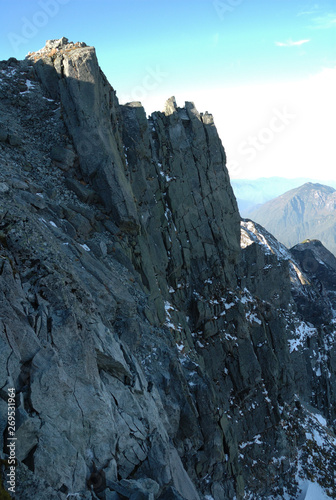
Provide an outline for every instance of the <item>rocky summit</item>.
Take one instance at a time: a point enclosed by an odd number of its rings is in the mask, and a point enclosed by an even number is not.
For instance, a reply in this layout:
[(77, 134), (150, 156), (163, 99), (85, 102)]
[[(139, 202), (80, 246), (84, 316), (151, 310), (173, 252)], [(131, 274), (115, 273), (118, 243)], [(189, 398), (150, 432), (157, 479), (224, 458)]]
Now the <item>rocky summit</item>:
[(23, 60), (0, 61), (0, 409), (1, 471), (0, 498), (22, 500), (70, 499), (141, 500), (302, 499), (314, 493), (316, 498), (336, 498), (334, 470), (336, 465), (336, 431), (335, 263), (320, 243), (289, 251), (261, 226), (240, 217), (226, 167), (226, 156), (211, 115), (199, 113), (191, 101), (181, 109), (171, 97), (163, 110), (148, 117), (139, 101), (120, 106), (115, 92), (100, 69), (94, 48), (64, 39), (48, 41), (44, 48)]

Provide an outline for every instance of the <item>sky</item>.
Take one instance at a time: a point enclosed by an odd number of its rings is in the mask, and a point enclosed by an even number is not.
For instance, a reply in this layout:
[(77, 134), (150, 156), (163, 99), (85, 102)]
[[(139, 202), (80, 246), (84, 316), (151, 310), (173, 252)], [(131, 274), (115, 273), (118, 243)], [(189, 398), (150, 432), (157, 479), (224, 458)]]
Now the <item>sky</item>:
[(183, 107), (185, 101), (193, 101), (199, 111), (212, 113), (227, 155), (227, 163), (231, 178), (284, 177), (307, 177), (320, 180), (335, 179), (336, 155), (335, 141), (336, 99), (336, 1), (281, 0), (12, 0), (0, 0), (1, 11), (0, 28), (0, 59), (16, 58), (23, 59), (27, 53), (43, 48), (46, 40), (65, 37), (74, 42), (83, 41), (95, 47), (100, 65), (117, 94), (121, 103), (136, 100), (142, 101), (147, 113), (163, 109), (166, 99), (175, 95), (178, 106)]

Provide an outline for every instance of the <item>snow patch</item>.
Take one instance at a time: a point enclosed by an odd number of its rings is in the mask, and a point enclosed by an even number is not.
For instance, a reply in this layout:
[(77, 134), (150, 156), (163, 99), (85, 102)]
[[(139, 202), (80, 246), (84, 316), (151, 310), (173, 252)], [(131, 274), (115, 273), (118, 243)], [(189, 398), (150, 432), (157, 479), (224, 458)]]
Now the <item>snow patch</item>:
[(35, 88), (36, 84), (35, 84), (31, 81), (27, 79), (26, 81), (26, 85), (28, 89), (28, 90), (33, 89)]
[(90, 248), (85, 244), (80, 244), (80, 245), (85, 251), (90, 252)]
[(311, 337), (317, 333), (317, 329), (311, 326), (310, 326), (304, 322), (301, 322), (295, 331), (295, 338), (293, 339), (289, 339), (288, 341), (291, 354), (294, 350), (298, 350), (298, 348), (303, 346), (303, 345), (306, 341), (308, 337)]
[(228, 310), (235, 306), (235, 303), (233, 302), (229, 303), (225, 303), (224, 306), (226, 310)]
[(239, 445), (240, 448), (243, 449), (248, 446), (250, 446), (256, 444), (260, 445), (264, 443), (260, 440), (261, 436), (260, 434), (259, 434), (255, 436), (252, 441), (244, 442)]
[(331, 496), (330, 498), (324, 491), (321, 486), (320, 487), (317, 483), (313, 483), (309, 481), (307, 481), (300, 484), (299, 485), (301, 492), (297, 499), (298, 500), (331, 500)]
[(318, 414), (314, 414), (313, 416), (315, 417), (322, 426), (327, 426), (327, 422), (325, 418), (322, 415)]
[(255, 322), (256, 323), (260, 325), (262, 325), (262, 321), (258, 318), (256, 314), (251, 312), (247, 312), (246, 315), (246, 319), (251, 323)]

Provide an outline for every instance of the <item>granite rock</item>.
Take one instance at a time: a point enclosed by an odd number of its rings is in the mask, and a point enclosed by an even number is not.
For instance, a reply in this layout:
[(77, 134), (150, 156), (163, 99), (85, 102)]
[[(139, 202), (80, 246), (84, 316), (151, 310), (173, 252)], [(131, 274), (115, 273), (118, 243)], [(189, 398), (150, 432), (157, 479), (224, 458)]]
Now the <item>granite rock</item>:
[[(24, 74), (32, 82), (19, 107), (7, 96), (0, 100), (0, 112), (12, 132), (22, 139), (21, 147), (0, 143), (1, 183), (11, 187), (0, 192), (0, 420), (1, 460), (6, 461), (7, 389), (14, 386), (17, 397), (17, 499), (73, 498), (90, 499), (205, 499), (282, 498), (285, 493), (292, 499), (299, 495), (299, 481), (315, 477), (330, 495), (335, 494), (332, 471), (336, 453), (331, 436), (335, 426), (335, 361), (332, 286), (321, 271), (316, 282), (298, 253), (288, 251), (260, 226), (240, 218), (226, 167), (226, 156), (211, 115), (199, 113), (192, 102), (180, 108), (173, 97), (168, 100), (164, 110), (148, 117), (138, 101), (120, 107), (115, 92), (99, 68), (94, 48), (64, 39), (48, 41), (45, 47), (22, 62), (0, 63), (3, 77), (0, 90), (5, 96), (15, 92)], [(60, 154), (72, 150), (69, 169), (55, 163), (55, 146)], [(307, 315), (316, 305), (320, 313)]]

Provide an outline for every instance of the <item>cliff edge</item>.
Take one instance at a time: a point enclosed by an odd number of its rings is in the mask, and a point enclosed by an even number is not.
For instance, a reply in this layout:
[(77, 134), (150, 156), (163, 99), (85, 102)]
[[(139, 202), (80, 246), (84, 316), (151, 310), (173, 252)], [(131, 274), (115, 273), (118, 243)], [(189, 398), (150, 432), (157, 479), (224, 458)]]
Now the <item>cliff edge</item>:
[[(16, 499), (145, 499), (176, 500), (297, 497), (303, 483), (314, 477), (330, 496), (336, 495), (330, 470), (336, 455), (332, 429), (335, 424), (334, 389), (335, 372), (333, 339), (333, 311), (329, 300), (290, 253), (280, 249), (279, 244), (252, 223), (241, 229), (239, 214), (226, 167), (226, 156), (211, 115), (199, 113), (192, 102), (181, 109), (171, 97), (163, 110), (148, 117), (138, 101), (121, 106), (114, 91), (99, 67), (94, 48), (64, 39), (47, 41), (46, 46), (23, 61), (0, 62), (0, 295), (0, 388), (2, 490), (8, 489), (8, 389), (16, 389)], [(308, 321), (297, 297), (323, 305), (323, 315)], [(297, 359), (310, 381), (306, 383), (297, 368)], [(320, 395), (328, 389), (329, 409)], [(309, 347), (312, 357), (299, 355)], [(315, 460), (307, 459), (313, 448)]]

